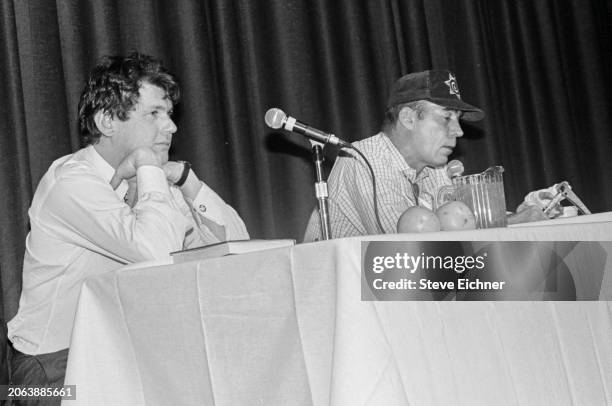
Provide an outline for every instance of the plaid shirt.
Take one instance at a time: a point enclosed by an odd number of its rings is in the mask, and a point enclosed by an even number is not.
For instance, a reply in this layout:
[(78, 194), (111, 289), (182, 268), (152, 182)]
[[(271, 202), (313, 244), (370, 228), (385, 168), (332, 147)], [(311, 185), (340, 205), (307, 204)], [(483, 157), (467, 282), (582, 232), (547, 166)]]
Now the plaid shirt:
[[(416, 171), (410, 167), (388, 137), (383, 132), (366, 139), (353, 143), (367, 158), (371, 165), (376, 178), (378, 208), (380, 220), (385, 233), (397, 233), (396, 227), (400, 216), (408, 208), (415, 205), (415, 197), (412, 184), (419, 186), (419, 205), (432, 209), (434, 197), (441, 186), (451, 184), (445, 167), (433, 168), (426, 167), (417, 175)], [(374, 212), (372, 182), (370, 172), (360, 155), (351, 150), (342, 150), (338, 156), (328, 179), (329, 198), (328, 199), (330, 224), (332, 238), (339, 238), (353, 236), (379, 234)], [(310, 218), (304, 237), (305, 242), (321, 240), (322, 234), (318, 211), (316, 207)]]

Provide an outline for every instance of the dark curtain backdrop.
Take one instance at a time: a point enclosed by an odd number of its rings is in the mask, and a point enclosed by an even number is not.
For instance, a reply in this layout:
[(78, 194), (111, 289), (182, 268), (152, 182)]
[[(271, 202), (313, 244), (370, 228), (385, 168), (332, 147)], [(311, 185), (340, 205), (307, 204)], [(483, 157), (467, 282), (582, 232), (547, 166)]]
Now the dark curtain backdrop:
[[(612, 151), (612, 108), (611, 1), (589, 0), (178, 0), (158, 1), (132, 0), (0, 0), (0, 170), (1, 278), (5, 322), (15, 314), (20, 286), (21, 265), (28, 225), (27, 210), (37, 183), (52, 161), (80, 147), (76, 126), (76, 105), (88, 71), (101, 55), (139, 50), (161, 58), (182, 83), (183, 99), (177, 110), (178, 130), (171, 156), (191, 161), (198, 174), (241, 213), (253, 238), (301, 238), (308, 215), (315, 203), (309, 144), (298, 136), (276, 133), (266, 127), (262, 118), (269, 107), (279, 107), (299, 119), (353, 142), (378, 132), (389, 86), (403, 73), (431, 68), (450, 68), (458, 78), (464, 100), (484, 108), (488, 117), (478, 124), (467, 124), (455, 156), (464, 160), (467, 172), (478, 172), (494, 164), (504, 165), (508, 206), (514, 209), (526, 193), (566, 179), (593, 212), (612, 210), (612, 170), (608, 161)], [(337, 151), (327, 148), (328, 170)]]

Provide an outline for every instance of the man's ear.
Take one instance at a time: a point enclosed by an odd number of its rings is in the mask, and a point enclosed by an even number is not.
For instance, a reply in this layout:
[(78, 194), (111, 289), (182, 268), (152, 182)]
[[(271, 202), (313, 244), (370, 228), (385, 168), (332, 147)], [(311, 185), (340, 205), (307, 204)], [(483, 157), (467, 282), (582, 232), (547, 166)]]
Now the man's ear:
[(103, 135), (108, 136), (112, 136), (114, 133), (114, 121), (112, 116), (106, 112), (100, 110), (100, 111), (96, 112), (94, 116), (94, 121), (98, 129)]
[(417, 119), (417, 112), (411, 108), (405, 105), (400, 111), (398, 117), (398, 122), (402, 124), (405, 128), (409, 129), (413, 128)]

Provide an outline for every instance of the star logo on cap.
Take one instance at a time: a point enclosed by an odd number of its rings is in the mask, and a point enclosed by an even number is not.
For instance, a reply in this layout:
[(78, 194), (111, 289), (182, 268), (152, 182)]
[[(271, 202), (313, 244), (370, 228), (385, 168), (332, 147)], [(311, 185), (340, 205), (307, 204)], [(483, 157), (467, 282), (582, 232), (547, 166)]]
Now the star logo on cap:
[(449, 74), (449, 79), (443, 82), (449, 87), (449, 94), (453, 94), (457, 96), (458, 99), (461, 99), (459, 88), (455, 77), (450, 73)]

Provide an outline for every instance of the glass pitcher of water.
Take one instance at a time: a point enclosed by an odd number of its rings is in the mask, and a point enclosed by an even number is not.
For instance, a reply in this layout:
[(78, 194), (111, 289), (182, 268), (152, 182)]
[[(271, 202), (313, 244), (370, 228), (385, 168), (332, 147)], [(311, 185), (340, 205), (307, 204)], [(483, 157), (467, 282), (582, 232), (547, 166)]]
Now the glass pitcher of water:
[(452, 200), (457, 200), (461, 201), (471, 208), (475, 216), (477, 228), (505, 227), (507, 225), (506, 214), (506, 207), (503, 180), (503, 172), (504, 170), (502, 166), (493, 166), (478, 174), (455, 177), (452, 180), (452, 185), (442, 187), (438, 192), (436, 199), (436, 207), (439, 207), (445, 203)]

